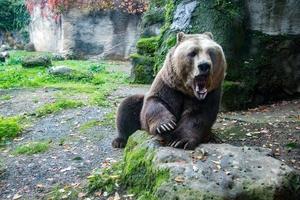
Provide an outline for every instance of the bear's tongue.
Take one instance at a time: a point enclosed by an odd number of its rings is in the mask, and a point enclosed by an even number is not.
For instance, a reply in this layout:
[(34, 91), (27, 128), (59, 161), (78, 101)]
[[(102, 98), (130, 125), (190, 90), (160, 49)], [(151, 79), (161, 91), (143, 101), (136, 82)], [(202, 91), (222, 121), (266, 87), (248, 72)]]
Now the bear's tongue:
[(207, 77), (205, 76), (198, 76), (200, 77), (196, 77), (195, 82), (195, 91), (198, 98), (198, 99), (202, 100), (205, 99), (205, 98), (207, 94), (207, 90), (205, 86), (206, 86)]

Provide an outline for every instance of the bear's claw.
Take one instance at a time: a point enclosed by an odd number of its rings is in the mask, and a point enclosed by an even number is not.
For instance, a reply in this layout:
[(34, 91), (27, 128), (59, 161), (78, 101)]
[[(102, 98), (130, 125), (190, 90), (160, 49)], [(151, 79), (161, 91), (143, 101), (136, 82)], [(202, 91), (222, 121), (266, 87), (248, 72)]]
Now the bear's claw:
[(172, 119), (169, 123), (165, 123), (160, 125), (156, 130), (158, 134), (162, 134), (162, 133), (171, 131), (175, 129), (176, 128), (176, 124)]
[(198, 144), (197, 143), (195, 140), (185, 139), (179, 139), (181, 140), (176, 140), (169, 143), (168, 146), (170, 146), (176, 148), (181, 148), (187, 150), (192, 150), (196, 148)]

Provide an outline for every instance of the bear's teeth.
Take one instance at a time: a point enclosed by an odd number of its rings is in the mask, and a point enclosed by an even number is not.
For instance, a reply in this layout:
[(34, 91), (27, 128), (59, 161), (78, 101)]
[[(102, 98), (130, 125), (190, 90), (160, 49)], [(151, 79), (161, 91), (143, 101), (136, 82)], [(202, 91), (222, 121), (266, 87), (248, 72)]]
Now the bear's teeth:
[(205, 88), (201, 90), (200, 93), (203, 94), (207, 93), (207, 89)]
[(200, 90), (198, 85), (196, 85), (196, 89), (195, 87), (197, 94), (199, 91)]

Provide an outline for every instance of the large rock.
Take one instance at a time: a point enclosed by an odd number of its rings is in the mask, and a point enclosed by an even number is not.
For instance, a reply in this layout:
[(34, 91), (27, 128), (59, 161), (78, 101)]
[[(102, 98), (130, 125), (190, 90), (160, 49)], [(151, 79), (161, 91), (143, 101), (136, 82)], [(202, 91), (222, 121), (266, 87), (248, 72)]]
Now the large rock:
[[(293, 200), (300, 196), (300, 176), (292, 169), (282, 162), (270, 156), (270, 151), (267, 149), (251, 147), (238, 147), (227, 144), (202, 144), (194, 151), (187, 151), (176, 149), (169, 147), (162, 147), (153, 139), (152, 139), (143, 132), (138, 132), (130, 137), (126, 150), (124, 173), (127, 173), (128, 169), (135, 169), (136, 166), (144, 166), (145, 169), (140, 169), (127, 175), (126, 179), (134, 183), (134, 178), (143, 177), (147, 177), (147, 172), (160, 171), (168, 171), (170, 176), (159, 177), (155, 177), (151, 180), (156, 183), (152, 193), (159, 199), (167, 200), (170, 199), (195, 199), (204, 200), (208, 199), (219, 200), (227, 199), (258, 200)], [(136, 155), (142, 158), (140, 161)]]
[(56, 66), (49, 68), (49, 70), (48, 70), (50, 74), (55, 75), (71, 75), (74, 70), (69, 67), (65, 66)]
[(184, 30), (190, 25), (190, 21), (192, 16), (192, 14), (196, 7), (198, 2), (196, 1), (183, 1), (178, 5), (174, 14), (173, 22), (171, 26), (171, 29), (174, 30)]
[[(81, 57), (100, 57), (121, 59), (128, 58), (131, 53), (135, 51), (135, 44), (140, 34), (139, 23), (140, 23), (141, 15), (137, 14), (130, 14), (117, 10), (110, 10), (98, 11), (81, 8), (74, 6), (62, 13), (62, 16), (58, 22), (54, 12), (46, 6), (46, 8), (41, 8), (42, 0), (37, 0), (31, 14), (30, 31), (30, 41), (33, 42), (37, 51), (44, 51), (60, 53), (76, 54), (76, 58)], [(45, 14), (50, 17), (44, 17)]]
[(27, 43), (24, 47), (24, 50), (27, 51), (31, 52), (35, 51), (35, 47), (33, 43), (31, 42)]
[(0, 52), (0, 62), (5, 62), (6, 59), (9, 58), (10, 55), (9, 54), (7, 51), (3, 51), (5, 52)]
[(22, 59), (22, 63), (21, 63), (23, 67), (27, 68), (38, 67), (47, 67), (52, 65), (50, 57), (46, 56), (30, 56), (26, 57)]

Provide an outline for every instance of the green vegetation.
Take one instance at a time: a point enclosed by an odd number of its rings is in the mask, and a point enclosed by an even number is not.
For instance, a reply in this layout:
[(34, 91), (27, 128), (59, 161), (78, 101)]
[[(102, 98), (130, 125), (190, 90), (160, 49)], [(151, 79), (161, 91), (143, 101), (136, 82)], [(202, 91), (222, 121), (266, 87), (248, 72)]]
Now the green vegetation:
[(0, 66), (0, 89), (37, 87), (42, 87), (55, 88), (59, 89), (65, 94), (71, 95), (81, 93), (81, 95), (89, 96), (89, 103), (101, 106), (108, 106), (112, 104), (106, 97), (121, 84), (127, 84), (127, 76), (122, 73), (116, 72), (110, 72), (106, 69), (113, 65), (119, 65), (116, 63), (111, 63), (107, 61), (70, 60), (56, 61), (52, 61), (53, 66), (68, 66), (74, 70), (70, 75), (52, 75), (48, 73), (47, 69), (42, 67), (26, 68), (21, 67), (21, 62), (25, 57), (36, 56), (46, 56), (52, 58), (52, 54), (48, 53), (17, 51), (10, 51), (10, 57), (4, 65)]
[(151, 37), (149, 38), (142, 38), (138, 41), (136, 46), (139, 54), (146, 55), (153, 55), (153, 54), (155, 51), (156, 50), (158, 37)]
[(46, 199), (53, 200), (59, 200), (63, 199), (68, 200), (76, 200), (80, 198), (78, 198), (79, 190), (74, 188), (75, 187), (69, 186), (61, 186), (57, 185), (46, 195)]
[(6, 101), (11, 99), (12, 97), (9, 95), (1, 95), (0, 98), (0, 100), (2, 100)]
[(49, 149), (50, 143), (47, 141), (44, 141), (40, 142), (30, 142), (26, 144), (18, 146), (16, 148), (13, 153), (16, 155), (24, 154), (27, 155), (31, 155), (45, 152)]
[(0, 30), (5, 31), (11, 31), (16, 30), (20, 31), (24, 38), (27, 39), (29, 38), (28, 32), (26, 28), (30, 21), (30, 17), (25, 5), (25, 0), (0, 0), (0, 9), (1, 7), (0, 14)]
[(169, 172), (164, 170), (159, 170), (155, 168), (152, 164), (153, 156), (155, 151), (155, 147), (149, 151), (148, 147), (144, 147), (142, 146), (146, 139), (147, 135), (142, 133), (135, 133), (139, 135), (134, 139), (130, 138), (127, 145), (126, 145), (124, 161), (113, 165), (100, 171), (96, 171), (94, 174), (89, 177), (89, 184), (88, 188), (90, 192), (93, 192), (99, 190), (105, 191), (111, 193), (118, 189), (118, 184), (123, 189), (129, 192), (129, 193), (133, 193), (140, 199), (148, 200), (157, 199), (155, 192), (162, 183), (169, 178)]
[(19, 119), (14, 117), (7, 117), (9, 118), (0, 117), (0, 142), (5, 140), (7, 139), (11, 139), (18, 136), (21, 133), (22, 129), (22, 128), (19, 122)]
[(85, 132), (90, 129), (97, 126), (108, 126), (112, 127), (115, 126), (115, 113), (116, 113), (114, 109), (113, 111), (106, 114), (104, 116), (102, 120), (91, 120), (87, 122), (80, 127), (80, 131), (83, 132)]
[(36, 111), (36, 115), (39, 117), (45, 116), (45, 115), (54, 113), (64, 109), (67, 109), (79, 107), (83, 105), (83, 103), (78, 101), (71, 100), (65, 99), (59, 99), (53, 103), (47, 104), (44, 106), (40, 108)]

